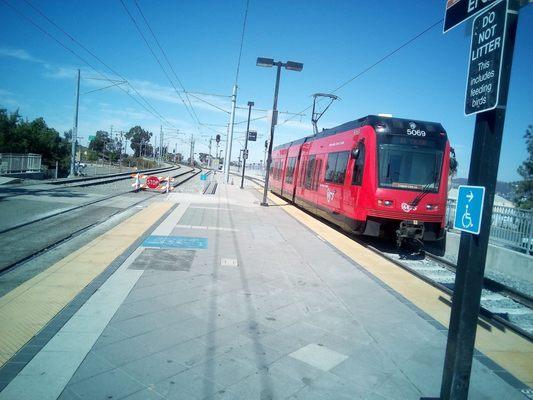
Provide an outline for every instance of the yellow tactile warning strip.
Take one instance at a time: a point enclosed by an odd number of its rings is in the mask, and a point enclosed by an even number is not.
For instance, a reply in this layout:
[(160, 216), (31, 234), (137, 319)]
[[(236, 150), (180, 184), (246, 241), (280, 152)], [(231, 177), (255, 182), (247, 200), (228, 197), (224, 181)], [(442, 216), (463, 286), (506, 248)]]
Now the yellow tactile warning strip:
[[(439, 322), (447, 327), (449, 322), (450, 312), (450, 307), (444, 304), (438, 297), (450, 300), (448, 295), (411, 274), (352, 240), (346, 236), (299, 209), (269, 192), (269, 199), (276, 204), (284, 204), (283, 209), (288, 213), (364, 268), (405, 298)], [(494, 327), (490, 331), (477, 327), (476, 348), (501, 366), (528, 386), (533, 388), (533, 343), (509, 330), (502, 331)]]
[(128, 249), (134, 242), (174, 205), (169, 202), (158, 202), (150, 205), (128, 219), (53, 265), (47, 269), (0, 298), (0, 366), (4, 365), (19, 349), (35, 335), (88, 284), (111, 264), (114, 259)]

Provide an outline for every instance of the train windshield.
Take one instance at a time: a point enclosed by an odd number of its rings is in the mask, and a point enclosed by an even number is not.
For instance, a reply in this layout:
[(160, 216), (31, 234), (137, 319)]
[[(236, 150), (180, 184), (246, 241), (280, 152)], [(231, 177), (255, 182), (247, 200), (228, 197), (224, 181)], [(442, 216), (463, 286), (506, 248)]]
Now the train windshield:
[(387, 141), (390, 143), (381, 143), (378, 148), (379, 158), (379, 186), (402, 189), (421, 190), (434, 192), (438, 191), (440, 180), (440, 174), (443, 156), (443, 152), (430, 145), (423, 145), (412, 143), (394, 143), (394, 141)]

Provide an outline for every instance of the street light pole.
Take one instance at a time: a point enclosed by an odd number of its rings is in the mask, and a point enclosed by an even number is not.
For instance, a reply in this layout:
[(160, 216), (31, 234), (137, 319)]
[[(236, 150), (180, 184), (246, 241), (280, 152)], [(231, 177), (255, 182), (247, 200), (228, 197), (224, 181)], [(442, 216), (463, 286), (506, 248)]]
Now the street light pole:
[(244, 178), (245, 174), (246, 161), (248, 157), (248, 152), (247, 147), (248, 143), (249, 131), (250, 124), (251, 110), (254, 105), (254, 101), (249, 101), (247, 104), (249, 108), (247, 123), (245, 142), (244, 152), (243, 155), (243, 164), (241, 182), (240, 188), (243, 189)]
[(227, 140), (224, 164), (225, 178), (225, 182), (229, 184), (230, 163), (232, 150), (232, 146), (235, 114), (236, 104), (237, 87), (236, 83), (233, 87), (232, 102), (232, 106), (230, 118), (230, 122)]
[(69, 177), (74, 177), (75, 171), (75, 166), (76, 144), (77, 140), (78, 120), (79, 103), (80, 87), (80, 68), (77, 71), (77, 83), (76, 98), (75, 107), (74, 120), (74, 124), (71, 136), (71, 155), (70, 172)]
[(277, 68), (276, 80), (274, 98), (271, 122), (270, 138), (268, 146), (268, 156), (266, 165), (264, 190), (262, 206), (268, 206), (267, 200), (269, 177), (269, 172), (272, 159), (271, 155), (272, 155), (273, 142), (275, 127), (277, 123), (277, 105), (279, 88), (279, 84), (281, 71), (281, 67), (285, 67), (285, 69), (300, 72), (303, 68), (303, 64), (298, 62), (288, 61), (284, 63), (280, 61), (275, 62), (273, 59), (258, 57), (256, 64), (257, 66), (266, 67), (271, 67), (275, 65)]
[(269, 172), (271, 163), (274, 134), (277, 117), (277, 106), (279, 87), (280, 78), (282, 63), (280, 62), (276, 62), (277, 68), (275, 90), (274, 96), (273, 109), (271, 121), (270, 138), (269, 142), (267, 158), (263, 199), (260, 206), (268, 206), (267, 198), (269, 181)]

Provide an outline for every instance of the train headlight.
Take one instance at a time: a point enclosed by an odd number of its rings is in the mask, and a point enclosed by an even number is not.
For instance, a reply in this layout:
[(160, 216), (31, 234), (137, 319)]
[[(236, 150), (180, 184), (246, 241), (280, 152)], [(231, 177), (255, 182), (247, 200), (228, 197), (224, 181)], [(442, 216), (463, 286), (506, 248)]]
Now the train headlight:
[(383, 200), (379, 199), (378, 201), (378, 205), (382, 206), (386, 206), (389, 207), (393, 206), (394, 202), (391, 200)]
[(428, 204), (427, 203), (426, 208), (427, 210), (432, 211), (438, 210), (438, 205)]

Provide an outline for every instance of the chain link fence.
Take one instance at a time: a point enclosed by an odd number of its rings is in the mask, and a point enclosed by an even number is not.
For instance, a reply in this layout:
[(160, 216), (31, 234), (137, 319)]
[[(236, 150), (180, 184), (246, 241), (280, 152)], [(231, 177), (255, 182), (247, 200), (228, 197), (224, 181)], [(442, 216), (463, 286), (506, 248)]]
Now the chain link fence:
[(41, 172), (41, 155), (31, 153), (25, 154), (0, 153), (0, 174), (28, 173), (31, 172)]

